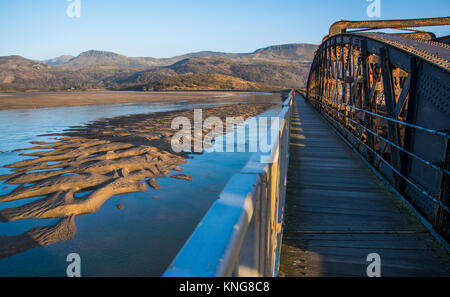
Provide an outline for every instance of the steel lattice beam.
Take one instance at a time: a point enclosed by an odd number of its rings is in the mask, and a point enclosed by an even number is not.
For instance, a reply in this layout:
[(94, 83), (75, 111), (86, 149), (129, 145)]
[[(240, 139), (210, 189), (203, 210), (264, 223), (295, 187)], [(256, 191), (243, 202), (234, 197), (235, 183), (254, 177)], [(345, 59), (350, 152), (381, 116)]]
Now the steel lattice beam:
[(395, 189), (412, 202), (443, 236), (450, 239), (449, 216), (449, 147), (448, 143), (450, 128), (450, 48), (446, 44), (379, 33), (350, 34), (346, 33), (329, 36), (317, 50), (311, 68), (307, 85), (307, 98), (336, 128), (392, 185)]

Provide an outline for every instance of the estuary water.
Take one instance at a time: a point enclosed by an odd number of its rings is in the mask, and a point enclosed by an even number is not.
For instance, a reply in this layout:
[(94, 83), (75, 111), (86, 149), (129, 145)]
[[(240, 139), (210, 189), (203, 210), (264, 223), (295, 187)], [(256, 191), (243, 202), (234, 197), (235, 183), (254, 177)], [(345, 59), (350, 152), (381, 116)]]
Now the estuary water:
[[(67, 254), (78, 253), (81, 259), (81, 276), (161, 276), (165, 270), (190, 235), (233, 174), (238, 172), (246, 163), (252, 153), (246, 152), (223, 153), (215, 152), (205, 152), (189, 156), (188, 163), (182, 165), (183, 173), (191, 175), (194, 181), (179, 180), (167, 177), (162, 177), (157, 179), (163, 189), (157, 191), (150, 187), (147, 192), (116, 195), (107, 200), (97, 212), (75, 217), (76, 233), (73, 239), (45, 246), (28, 249), (0, 259), (0, 276), (66, 276)], [(267, 102), (280, 103), (280, 95), (256, 93), (225, 99), (196, 100), (169, 102), (133, 103), (0, 111), (0, 174), (11, 174), (10, 169), (2, 166), (29, 158), (21, 155), (13, 150), (35, 146), (30, 141), (44, 141), (51, 142), (56, 139), (51, 136), (38, 136), (43, 134), (58, 133), (72, 126), (83, 125), (90, 121), (122, 115), (199, 108), (234, 103), (249, 102)], [(4, 239), (19, 236), (36, 227), (54, 225), (59, 219), (27, 219), (10, 222), (0, 222), (0, 254)], [(0, 209), (18, 206), (42, 197), (0, 203)], [(17, 186), (4, 184), (0, 181), (0, 195), (8, 194)], [(268, 116), (275, 115), (279, 109), (276, 107), (262, 114)], [(117, 204), (123, 204), (123, 209), (119, 210)]]

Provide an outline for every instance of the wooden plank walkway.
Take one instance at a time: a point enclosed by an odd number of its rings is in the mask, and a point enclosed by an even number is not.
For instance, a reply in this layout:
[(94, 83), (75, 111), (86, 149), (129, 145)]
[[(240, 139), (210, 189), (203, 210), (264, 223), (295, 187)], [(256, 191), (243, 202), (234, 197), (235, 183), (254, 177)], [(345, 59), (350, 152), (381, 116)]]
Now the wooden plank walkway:
[(381, 258), (381, 276), (450, 276), (449, 254), (437, 243), (416, 217), (409, 212), (404, 204), (388, 190), (370, 170), (335, 133), (324, 121), (324, 119), (298, 94), (295, 99), (291, 139), (291, 151), (287, 190), (285, 222), (279, 272), (279, 276), (366, 276), (366, 269), (369, 264), (366, 260), (369, 253), (378, 253)]

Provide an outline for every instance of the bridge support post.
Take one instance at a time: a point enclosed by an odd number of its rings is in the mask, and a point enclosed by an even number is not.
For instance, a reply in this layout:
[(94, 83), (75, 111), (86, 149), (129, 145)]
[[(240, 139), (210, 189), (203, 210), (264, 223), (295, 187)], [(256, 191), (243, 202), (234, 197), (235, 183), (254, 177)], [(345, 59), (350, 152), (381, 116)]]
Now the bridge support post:
[[(361, 40), (361, 57), (363, 73), (363, 83), (364, 105), (362, 108), (373, 112), (372, 105), (372, 101), (370, 89), (369, 74), (368, 61), (367, 44), (367, 40)], [(373, 131), (373, 119), (372, 115), (364, 113), (365, 123), (369, 129)], [(366, 132), (367, 139), (367, 143), (370, 148), (374, 149), (374, 138), (373, 134)], [(367, 158), (370, 164), (374, 164), (374, 157), (373, 153), (369, 150), (367, 150)]]
[[(382, 48), (381, 51), (382, 73), (383, 86), (384, 90), (384, 96), (386, 109), (386, 113), (388, 117), (393, 118), (395, 109), (395, 94), (393, 86), (392, 73), (389, 57), (389, 53), (386, 48)], [(388, 130), (389, 138), (395, 145), (399, 146), (400, 142), (399, 133), (399, 129), (398, 124), (388, 120)], [(390, 147), (391, 157), (391, 164), (394, 168), (399, 169), (401, 168), (401, 162), (400, 155), (398, 149), (391, 145)], [(398, 189), (400, 178), (393, 171), (394, 185)]]

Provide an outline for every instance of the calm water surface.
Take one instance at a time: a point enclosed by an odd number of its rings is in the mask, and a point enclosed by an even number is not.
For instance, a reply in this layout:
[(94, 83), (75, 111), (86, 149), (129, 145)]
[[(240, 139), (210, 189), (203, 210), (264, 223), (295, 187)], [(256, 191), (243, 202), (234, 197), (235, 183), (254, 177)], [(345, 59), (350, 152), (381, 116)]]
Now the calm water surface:
[[(162, 274), (221, 191), (231, 176), (243, 168), (251, 153), (226, 153), (206, 152), (200, 155), (193, 155), (183, 167), (183, 172), (192, 176), (194, 181), (179, 180), (166, 177), (157, 178), (163, 190), (155, 190), (150, 187), (146, 193), (134, 193), (114, 196), (105, 202), (98, 212), (75, 217), (77, 232), (74, 239), (32, 249), (0, 260), (0, 276), (66, 276), (66, 258), (69, 253), (78, 253), (81, 257), (81, 276), (158, 276)], [(131, 103), (121, 104), (0, 111), (0, 174), (10, 174), (9, 169), (2, 166), (26, 159), (13, 149), (35, 146), (29, 141), (53, 141), (53, 137), (41, 137), (37, 135), (49, 133), (58, 133), (71, 126), (84, 124), (90, 121), (122, 115), (196, 108), (241, 102), (279, 102), (279, 95), (255, 94), (231, 99), (192, 101), (183, 100), (169, 103)], [(0, 223), (0, 237), (18, 235), (38, 226), (54, 225), (59, 219), (29, 219), (4, 223)], [(22, 205), (41, 198), (33, 198), (8, 202), (0, 203), (0, 209)], [(0, 195), (7, 194), (17, 186), (0, 183)], [(124, 209), (120, 210), (115, 206), (119, 203), (124, 204)], [(273, 115), (275, 110), (266, 111), (266, 115)], [(155, 195), (160, 199), (152, 199)]]

